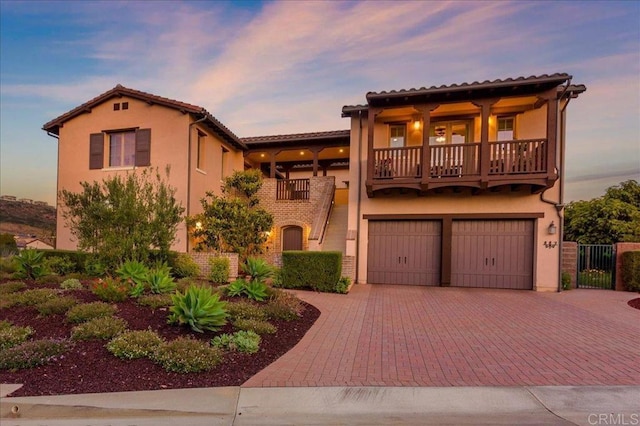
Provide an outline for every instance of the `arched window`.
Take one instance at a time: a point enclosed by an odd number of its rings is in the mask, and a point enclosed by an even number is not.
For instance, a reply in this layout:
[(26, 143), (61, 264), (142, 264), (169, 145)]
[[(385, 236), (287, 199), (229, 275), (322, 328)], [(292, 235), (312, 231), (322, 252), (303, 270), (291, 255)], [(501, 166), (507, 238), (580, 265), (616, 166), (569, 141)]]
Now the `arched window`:
[(289, 226), (282, 229), (282, 251), (293, 250), (303, 250), (302, 237), (302, 228), (298, 226)]

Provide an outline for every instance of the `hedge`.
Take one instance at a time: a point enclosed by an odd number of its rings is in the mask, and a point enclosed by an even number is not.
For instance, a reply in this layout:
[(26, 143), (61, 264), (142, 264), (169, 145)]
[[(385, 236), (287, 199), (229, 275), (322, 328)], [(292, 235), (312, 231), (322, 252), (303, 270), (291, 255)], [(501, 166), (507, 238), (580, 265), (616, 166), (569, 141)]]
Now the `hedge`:
[(282, 268), (281, 275), (282, 281), (281, 286), (285, 288), (308, 288), (319, 291), (326, 292), (338, 292), (337, 285), (340, 279), (342, 270), (342, 253), (335, 251), (286, 251), (282, 253)]
[(631, 251), (622, 253), (621, 274), (626, 291), (640, 291), (640, 251)]
[(54, 249), (56, 250), (40, 250), (43, 254), (43, 259), (54, 258), (54, 257), (63, 258), (67, 258), (75, 264), (75, 272), (79, 272), (81, 273), (85, 271), (85, 265), (87, 260), (91, 254), (89, 253), (80, 251), (62, 250)]

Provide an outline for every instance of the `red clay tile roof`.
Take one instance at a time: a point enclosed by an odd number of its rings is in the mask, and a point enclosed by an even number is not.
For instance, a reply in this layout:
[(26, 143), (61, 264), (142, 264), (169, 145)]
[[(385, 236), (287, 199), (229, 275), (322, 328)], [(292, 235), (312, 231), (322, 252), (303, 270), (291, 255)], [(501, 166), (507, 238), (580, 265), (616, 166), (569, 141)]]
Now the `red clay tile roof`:
[(345, 130), (328, 131), (318, 132), (302, 133), (292, 134), (276, 135), (249, 137), (241, 138), (241, 141), (248, 145), (254, 145), (271, 143), (294, 142), (316, 141), (341, 138), (350, 138), (350, 130)]
[(43, 130), (58, 135), (59, 129), (66, 121), (70, 120), (79, 115), (89, 111), (94, 107), (114, 97), (125, 96), (155, 104), (179, 110), (184, 113), (188, 113), (196, 115), (198, 119), (205, 118), (204, 122), (224, 139), (241, 149), (247, 149), (246, 145), (229, 129), (202, 107), (137, 90), (125, 87), (119, 84), (112, 89), (103, 93), (75, 108), (43, 125)]

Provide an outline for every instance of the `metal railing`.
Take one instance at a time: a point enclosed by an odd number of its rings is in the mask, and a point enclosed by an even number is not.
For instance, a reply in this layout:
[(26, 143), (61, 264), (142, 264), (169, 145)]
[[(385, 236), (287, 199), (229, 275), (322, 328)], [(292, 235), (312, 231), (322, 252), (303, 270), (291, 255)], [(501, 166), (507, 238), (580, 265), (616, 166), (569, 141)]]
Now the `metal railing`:
[(616, 258), (614, 245), (590, 244), (578, 244), (578, 251), (577, 288), (613, 289), (615, 281), (615, 266)]
[(283, 179), (277, 181), (276, 192), (276, 200), (308, 200), (310, 195), (310, 179)]

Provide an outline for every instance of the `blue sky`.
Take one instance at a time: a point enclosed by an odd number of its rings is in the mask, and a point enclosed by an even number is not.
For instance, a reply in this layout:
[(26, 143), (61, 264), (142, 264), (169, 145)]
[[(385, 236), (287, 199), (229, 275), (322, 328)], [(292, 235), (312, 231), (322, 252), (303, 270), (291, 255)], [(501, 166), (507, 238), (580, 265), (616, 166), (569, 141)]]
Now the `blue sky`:
[(44, 123), (120, 83), (125, 86), (203, 106), (241, 137), (273, 134), (346, 129), (350, 123), (339, 116), (343, 105), (364, 103), (366, 92), (565, 72), (574, 76), (573, 82), (586, 84), (587, 92), (569, 105), (566, 201), (598, 197), (609, 186), (631, 178), (640, 179), (640, 2), (548, 2), (468, 2), (337, 2), (247, 2), (91, 1), (41, 2), (0, 1), (0, 193), (55, 203), (57, 154), (57, 142), (40, 129)]

